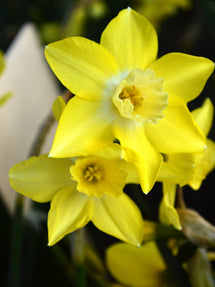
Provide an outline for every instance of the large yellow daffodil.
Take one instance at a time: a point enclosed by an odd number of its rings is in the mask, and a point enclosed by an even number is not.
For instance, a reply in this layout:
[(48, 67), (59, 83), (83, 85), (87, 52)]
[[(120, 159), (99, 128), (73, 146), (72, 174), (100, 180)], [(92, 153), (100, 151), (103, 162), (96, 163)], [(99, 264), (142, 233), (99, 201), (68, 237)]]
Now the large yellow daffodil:
[(156, 60), (158, 44), (156, 32), (148, 21), (142, 16), (128, 8), (120, 12), (118, 16), (111, 21), (103, 32), (100, 44), (81, 37), (71, 37), (51, 44), (46, 47), (45, 54), (48, 61), (54, 72), (64, 85), (76, 96), (69, 101), (61, 117), (52, 148), (50, 153), (51, 157), (67, 157), (90, 154), (97, 149), (106, 144), (112, 142), (116, 137), (124, 149), (123, 158), (135, 164), (139, 175), (142, 188), (145, 193), (149, 192), (155, 181), (163, 159), (160, 153), (176, 153), (201, 151), (204, 147), (204, 137), (198, 128), (185, 104), (199, 95), (214, 68), (214, 63), (205, 58), (178, 53), (170, 53)]
[[(207, 138), (206, 143), (206, 148), (204, 151), (197, 153), (188, 153), (170, 154), (165, 156), (166, 160), (163, 164), (159, 174), (159, 180), (163, 180), (163, 191), (164, 195), (160, 207), (160, 218), (163, 223), (169, 224), (173, 224), (175, 228), (180, 229), (181, 227), (177, 212), (174, 207), (176, 191), (176, 185), (178, 184), (182, 186), (188, 184), (192, 188), (196, 190), (200, 188), (202, 182), (206, 177), (209, 172), (215, 167), (215, 143), (211, 140)], [(211, 129), (213, 118), (213, 105), (209, 98), (207, 98), (201, 107), (193, 111), (192, 114), (195, 120), (203, 132), (206, 137)]]
[(91, 220), (96, 227), (103, 231), (124, 241), (136, 245), (141, 243), (143, 236), (143, 222), (140, 211), (133, 201), (123, 192), (124, 185), (132, 180), (127, 173), (131, 168), (128, 163), (123, 160), (119, 159), (120, 150), (118, 145), (113, 145), (101, 150), (95, 156), (86, 157), (59, 159), (49, 158), (48, 155), (42, 155), (38, 157), (32, 157), (25, 161), (19, 163), (12, 167), (9, 174), (9, 180), (12, 187), (20, 193), (38, 202), (46, 202), (51, 201), (51, 205), (48, 217), (48, 223), (49, 245), (53, 245), (67, 234), (85, 225)]
[(108, 268), (113, 276), (121, 283), (127, 286), (140, 287), (162, 287), (173, 286), (170, 280), (170, 276), (168, 275), (166, 266), (154, 242), (148, 242), (139, 248), (123, 243), (118, 243), (112, 246), (107, 249), (106, 256)]

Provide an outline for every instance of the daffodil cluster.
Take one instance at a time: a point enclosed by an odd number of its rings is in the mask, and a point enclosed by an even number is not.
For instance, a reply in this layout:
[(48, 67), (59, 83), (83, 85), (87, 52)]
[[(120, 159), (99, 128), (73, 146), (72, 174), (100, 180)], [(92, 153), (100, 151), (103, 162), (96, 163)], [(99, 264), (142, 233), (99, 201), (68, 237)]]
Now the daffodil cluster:
[(180, 224), (174, 205), (175, 186), (189, 184), (196, 189), (205, 176), (214, 166), (214, 158), (210, 154), (214, 149), (214, 143), (205, 139), (211, 125), (212, 115), (212, 105), (208, 99), (203, 106), (192, 114), (187, 107), (187, 103), (199, 95), (214, 69), (214, 63), (206, 58), (179, 53), (169, 53), (157, 59), (158, 45), (157, 35), (151, 24), (142, 16), (128, 7), (110, 22), (102, 33), (100, 44), (82, 37), (71, 37), (48, 45), (45, 50), (46, 59), (56, 75), (67, 89), (74, 95), (67, 104), (61, 102), (60, 112), (55, 109), (59, 122), (52, 148), (49, 154), (31, 158), (14, 166), (10, 171), (10, 183), (14, 189), (36, 201), (43, 202), (52, 201), (48, 217), (49, 245), (54, 244), (67, 234), (86, 225), (90, 220), (101, 230), (133, 245), (140, 245), (143, 238), (143, 220), (137, 205), (122, 191), (126, 183), (140, 183), (143, 193), (148, 193), (156, 181), (162, 181), (164, 186), (164, 195), (161, 211), (162, 222), (173, 224), (179, 230)]

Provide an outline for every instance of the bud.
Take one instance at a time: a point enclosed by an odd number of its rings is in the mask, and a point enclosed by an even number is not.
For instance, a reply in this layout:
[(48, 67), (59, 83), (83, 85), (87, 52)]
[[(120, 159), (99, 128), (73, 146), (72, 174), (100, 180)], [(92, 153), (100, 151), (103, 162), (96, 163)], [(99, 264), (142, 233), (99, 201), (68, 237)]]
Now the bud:
[(215, 227), (207, 221), (197, 212), (193, 210), (184, 208), (179, 208), (177, 210), (182, 228), (182, 230), (181, 230), (190, 241), (196, 245), (202, 247), (215, 247)]
[(215, 285), (210, 264), (206, 251), (204, 248), (197, 248), (197, 249), (192, 257), (188, 262), (187, 266), (189, 273), (191, 285), (194, 287), (214, 287)]

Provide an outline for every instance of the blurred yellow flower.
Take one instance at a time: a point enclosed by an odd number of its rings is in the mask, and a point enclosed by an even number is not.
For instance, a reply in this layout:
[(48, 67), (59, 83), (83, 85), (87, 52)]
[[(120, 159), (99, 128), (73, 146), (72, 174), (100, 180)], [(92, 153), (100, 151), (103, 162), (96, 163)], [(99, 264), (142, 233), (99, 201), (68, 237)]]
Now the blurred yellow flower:
[(103, 32), (100, 44), (81, 37), (71, 37), (51, 44), (46, 47), (45, 54), (48, 61), (54, 72), (64, 85), (76, 96), (69, 101), (61, 117), (50, 154), (53, 157), (69, 157), (90, 154), (97, 149), (111, 142), (115, 139), (119, 140), (124, 151), (123, 158), (135, 165), (139, 176), (142, 189), (145, 193), (150, 191), (157, 177), (163, 159), (160, 153), (176, 153), (201, 151), (205, 145), (203, 135), (194, 121), (186, 106), (187, 102), (198, 96), (214, 68), (214, 63), (205, 58), (178, 53), (170, 53), (156, 60), (158, 43), (156, 33), (151, 24), (142, 16), (129, 8), (121, 11), (117, 17), (112, 20)]
[(12, 167), (9, 173), (9, 181), (12, 187), (20, 193), (38, 202), (46, 202), (51, 201), (51, 205), (48, 217), (48, 223), (49, 245), (53, 245), (67, 234), (86, 225), (90, 220), (100, 230), (131, 244), (138, 245), (141, 243), (143, 236), (143, 222), (140, 211), (133, 201), (123, 192), (123, 186), (131, 180), (127, 176), (127, 167), (129, 164), (119, 158), (120, 152), (119, 145), (114, 145), (107, 147), (93, 156), (87, 157), (60, 159), (49, 158), (48, 155), (42, 155), (38, 157), (33, 157), (17, 164)]
[(134, 7), (136, 11), (143, 15), (154, 25), (158, 27), (161, 21), (170, 16), (175, 14), (179, 9), (189, 9), (191, 6), (191, 0), (139, 0), (135, 1), (136, 0), (132, 1), (132, 7)]
[(155, 243), (151, 241), (143, 245), (139, 248), (124, 243), (120, 243), (113, 245), (107, 249), (106, 254), (106, 259), (108, 268), (113, 276), (121, 283), (127, 286), (140, 287), (162, 287), (173, 286), (168, 275), (166, 267), (164, 262), (157, 248)]
[[(12, 95), (12, 92), (8, 92), (6, 93), (2, 94), (4, 95), (0, 95), (0, 106), (4, 104)], [(0, 51), (0, 76), (1, 76), (5, 68), (5, 59), (3, 54), (4, 53)]]
[[(176, 190), (176, 183), (182, 186), (188, 184), (192, 188), (196, 190), (200, 188), (202, 182), (206, 177), (209, 172), (215, 167), (215, 142), (207, 138), (206, 143), (206, 148), (202, 152), (194, 153), (185, 153), (173, 154), (165, 155), (166, 159), (163, 163), (162, 167), (159, 174), (159, 180), (163, 180), (163, 193), (164, 193), (160, 208), (160, 218), (163, 223), (172, 224), (178, 229), (181, 229), (180, 224), (177, 212), (174, 207), (175, 198)], [(207, 98), (201, 107), (193, 111), (192, 114), (196, 122), (199, 126), (203, 132), (206, 137), (211, 129), (213, 118), (213, 105), (209, 98)]]

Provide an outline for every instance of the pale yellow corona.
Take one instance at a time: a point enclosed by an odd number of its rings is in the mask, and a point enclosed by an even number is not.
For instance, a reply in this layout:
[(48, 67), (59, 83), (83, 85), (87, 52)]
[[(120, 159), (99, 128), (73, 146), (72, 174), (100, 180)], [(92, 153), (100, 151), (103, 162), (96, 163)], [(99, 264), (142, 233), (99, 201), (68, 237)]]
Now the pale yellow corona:
[(125, 171), (121, 170), (117, 167), (117, 163), (116, 160), (109, 160), (103, 159), (96, 157), (87, 157), (83, 158), (77, 159), (75, 165), (70, 167), (71, 179), (77, 182), (77, 190), (89, 196), (93, 196), (100, 197), (104, 194), (108, 194), (112, 196), (119, 196), (122, 192), (123, 187), (125, 182), (126, 175)]
[(125, 118), (141, 122), (143, 124), (148, 122), (155, 123), (160, 119), (164, 117), (163, 111), (168, 105), (168, 94), (163, 91), (163, 78), (155, 78), (155, 73), (151, 70), (134, 69), (123, 79), (117, 88), (115, 93), (112, 99), (114, 104), (117, 108), (120, 115)]

